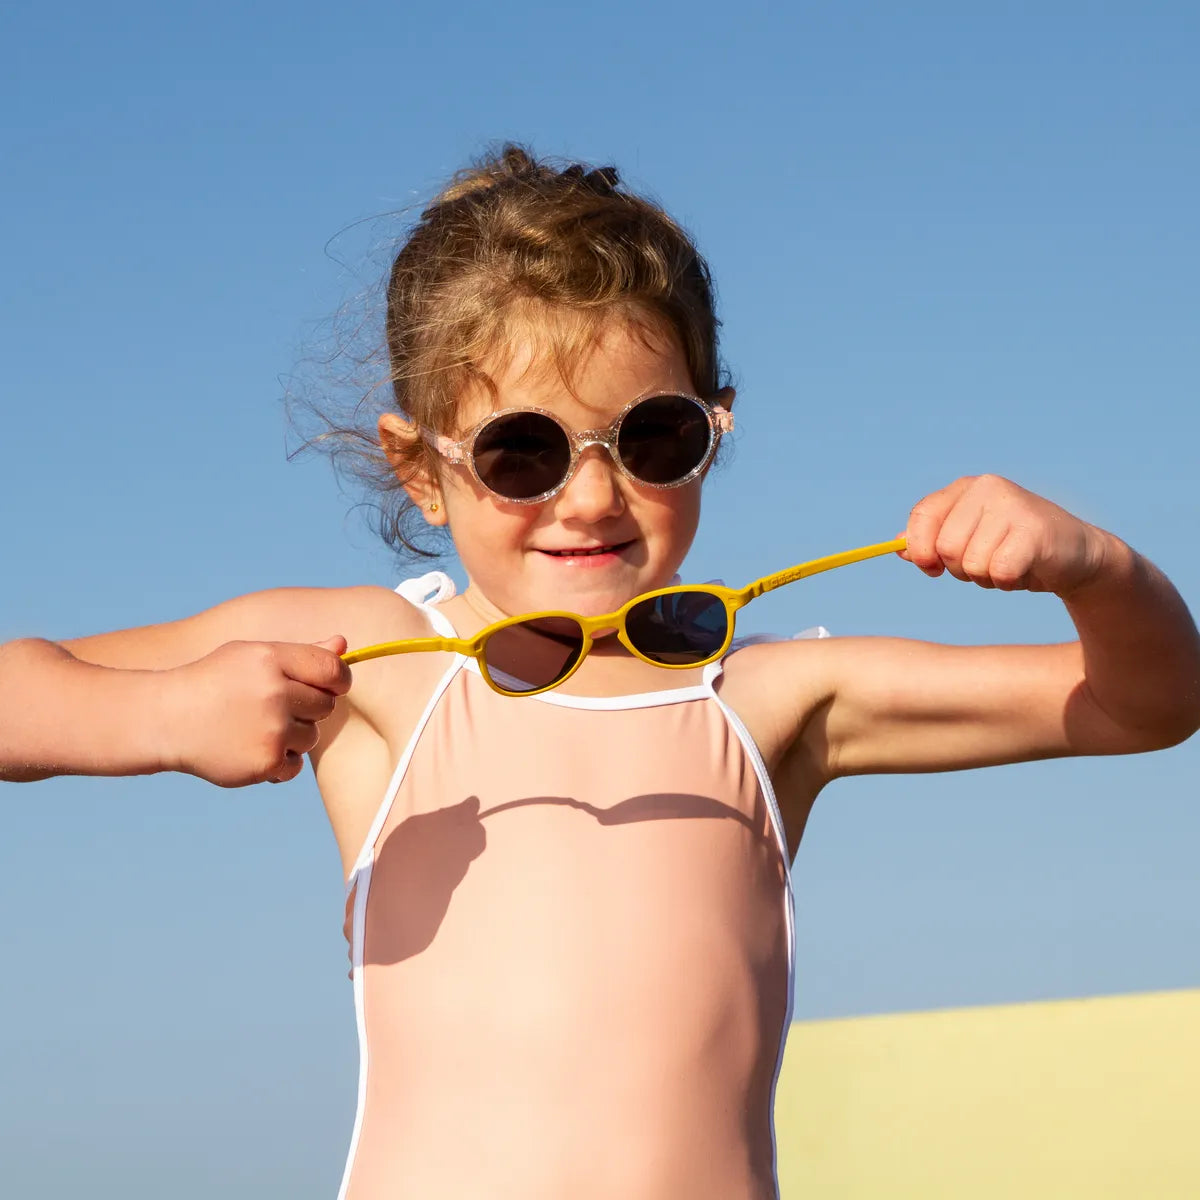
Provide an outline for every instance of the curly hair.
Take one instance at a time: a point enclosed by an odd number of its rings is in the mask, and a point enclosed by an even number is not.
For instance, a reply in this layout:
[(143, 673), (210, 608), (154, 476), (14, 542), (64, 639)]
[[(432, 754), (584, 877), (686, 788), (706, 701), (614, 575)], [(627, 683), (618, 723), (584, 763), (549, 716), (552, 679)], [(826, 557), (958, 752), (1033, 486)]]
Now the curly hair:
[[(532, 331), (565, 380), (608, 323), (618, 317), (646, 330), (667, 329), (677, 338), (699, 392), (713, 396), (723, 384), (713, 286), (708, 266), (685, 231), (657, 204), (622, 187), (616, 168), (539, 161), (524, 147), (511, 144), (457, 174), (424, 210), (392, 260), (386, 288), (386, 374), (378, 383), (390, 385), (392, 408), (416, 425), (449, 433), (459, 400), (469, 385), (495, 388), (483, 364), (495, 362), (515, 333)], [(437, 469), (422, 438), (383, 449), (374, 427), (385, 388), (375, 386), (347, 424), (326, 419), (326, 432), (311, 442), (329, 450), (376, 494), (381, 537), (394, 549), (428, 557), (439, 553), (418, 543), (425, 526), (403, 488), (418, 472)]]

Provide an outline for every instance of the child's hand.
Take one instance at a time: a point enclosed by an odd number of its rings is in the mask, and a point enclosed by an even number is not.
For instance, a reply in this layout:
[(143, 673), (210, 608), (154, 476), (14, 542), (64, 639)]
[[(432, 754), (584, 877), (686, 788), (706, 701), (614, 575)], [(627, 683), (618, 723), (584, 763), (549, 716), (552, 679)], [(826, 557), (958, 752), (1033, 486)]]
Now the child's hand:
[(911, 511), (906, 532), (907, 549), (900, 554), (933, 578), (948, 570), (956, 578), (990, 588), (1052, 592), (1062, 597), (1094, 578), (1103, 565), (1107, 535), (1048, 501), (994, 474), (962, 478), (921, 500)]
[(295, 778), (303, 768), (303, 756), (319, 742), (319, 722), (332, 714), (337, 697), (349, 691), (351, 672), (338, 656), (346, 650), (346, 640), (338, 635), (316, 644), (261, 642), (229, 642), (199, 660), (170, 671), (168, 738), (181, 752), (173, 756), (175, 768), (222, 786), (233, 787), (267, 781), (284, 782)]

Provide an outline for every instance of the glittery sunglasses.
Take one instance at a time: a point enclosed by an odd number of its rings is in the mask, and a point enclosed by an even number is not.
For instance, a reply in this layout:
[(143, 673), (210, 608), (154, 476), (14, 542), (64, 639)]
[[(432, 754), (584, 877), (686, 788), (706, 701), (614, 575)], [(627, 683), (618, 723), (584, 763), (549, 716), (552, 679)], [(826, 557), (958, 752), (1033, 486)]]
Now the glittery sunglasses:
[(608, 428), (572, 431), (556, 415), (539, 408), (508, 409), (488, 416), (458, 441), (424, 428), (421, 432), (427, 443), (451, 464), (467, 466), (476, 480), (495, 496), (513, 503), (537, 503), (550, 499), (564, 487), (574, 473), (583, 450), (592, 444), (605, 447), (622, 473), (635, 482), (657, 488), (676, 488), (698, 476), (712, 459), (721, 435), (732, 430), (734, 418), (724, 407), (685, 393), (662, 393), (636, 398)]

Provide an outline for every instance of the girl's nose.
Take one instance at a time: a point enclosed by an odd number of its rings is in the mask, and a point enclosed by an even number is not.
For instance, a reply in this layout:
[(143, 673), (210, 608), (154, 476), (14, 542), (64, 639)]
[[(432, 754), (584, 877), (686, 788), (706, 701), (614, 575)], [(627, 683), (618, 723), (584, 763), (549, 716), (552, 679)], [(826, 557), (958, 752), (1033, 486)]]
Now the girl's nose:
[(618, 477), (619, 473), (606, 448), (593, 445), (583, 450), (574, 474), (556, 498), (556, 515), (560, 520), (571, 519), (593, 523), (608, 517), (619, 515), (624, 509), (625, 502)]

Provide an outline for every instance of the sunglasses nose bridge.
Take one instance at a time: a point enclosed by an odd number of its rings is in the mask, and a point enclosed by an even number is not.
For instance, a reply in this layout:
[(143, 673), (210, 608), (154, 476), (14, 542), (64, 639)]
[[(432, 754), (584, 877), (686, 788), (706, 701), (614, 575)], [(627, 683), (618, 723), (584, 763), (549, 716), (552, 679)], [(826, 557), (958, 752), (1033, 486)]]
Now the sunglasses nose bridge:
[(605, 449), (615, 465), (620, 466), (620, 461), (617, 448), (617, 431), (611, 428), (583, 430), (571, 434), (575, 464), (575, 469), (578, 469), (579, 460), (586, 450), (593, 446), (599, 446)]
[(617, 437), (616, 431), (611, 428), (582, 430), (572, 434), (572, 438), (577, 453), (581, 453), (590, 446), (597, 445), (605, 447), (611, 453), (615, 453)]

